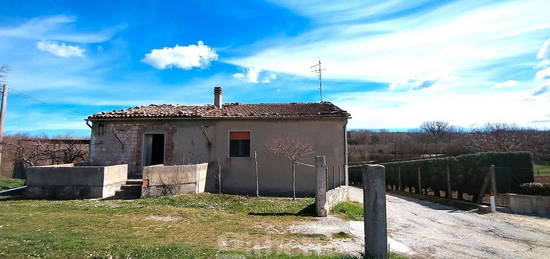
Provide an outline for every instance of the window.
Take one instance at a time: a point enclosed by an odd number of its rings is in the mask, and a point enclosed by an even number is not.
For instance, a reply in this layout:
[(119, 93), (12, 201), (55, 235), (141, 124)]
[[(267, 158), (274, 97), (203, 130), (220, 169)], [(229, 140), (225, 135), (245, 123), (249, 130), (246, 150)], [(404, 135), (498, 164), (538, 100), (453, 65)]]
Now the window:
[(235, 132), (230, 132), (230, 157), (250, 157), (250, 132), (246, 131), (233, 131)]

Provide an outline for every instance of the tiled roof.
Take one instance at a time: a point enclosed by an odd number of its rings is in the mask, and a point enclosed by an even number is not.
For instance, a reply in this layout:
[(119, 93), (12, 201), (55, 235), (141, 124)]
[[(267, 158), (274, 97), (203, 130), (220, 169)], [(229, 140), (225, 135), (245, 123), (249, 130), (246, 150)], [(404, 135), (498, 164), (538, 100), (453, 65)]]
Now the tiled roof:
[(329, 102), (322, 102), (318, 103), (266, 103), (256, 104), (224, 103), (221, 110), (212, 105), (193, 106), (164, 104), (159, 105), (155, 104), (105, 112), (94, 114), (88, 117), (91, 120), (100, 119), (148, 118), (226, 118), (296, 118), (319, 117), (341, 117), (345, 118), (350, 117), (350, 114)]

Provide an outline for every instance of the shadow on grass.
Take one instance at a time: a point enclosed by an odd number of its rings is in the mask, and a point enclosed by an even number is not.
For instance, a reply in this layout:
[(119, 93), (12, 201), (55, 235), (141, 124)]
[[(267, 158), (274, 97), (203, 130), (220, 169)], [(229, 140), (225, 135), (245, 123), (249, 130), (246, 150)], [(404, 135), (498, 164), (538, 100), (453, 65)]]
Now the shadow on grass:
[(283, 212), (249, 212), (248, 215), (257, 216), (299, 216), (314, 217), (316, 216), (315, 209), (315, 204), (313, 203), (299, 211), (295, 213)]

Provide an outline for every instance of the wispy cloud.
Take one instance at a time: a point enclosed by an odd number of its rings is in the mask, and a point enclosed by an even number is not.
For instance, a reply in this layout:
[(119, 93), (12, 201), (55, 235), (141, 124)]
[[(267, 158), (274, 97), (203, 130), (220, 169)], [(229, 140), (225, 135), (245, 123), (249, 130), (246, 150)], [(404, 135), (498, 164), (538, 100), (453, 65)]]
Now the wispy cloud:
[(118, 31), (123, 28), (120, 25), (96, 32), (82, 32), (74, 30), (71, 25), (76, 21), (75, 17), (63, 15), (56, 15), (31, 19), (24, 23), (16, 26), (0, 27), (0, 37), (7, 37), (27, 39), (44, 40), (42, 39), (81, 43), (93, 43), (104, 42), (108, 40)]
[[(273, 39), (269, 47), (248, 57), (230, 59), (226, 61), (244, 67), (262, 67), (267, 70), (305, 76), (312, 76), (309, 68), (314, 61), (320, 58), (327, 64), (326, 77), (336, 79), (356, 79), (389, 83), (409, 80), (420, 74), (446, 71), (461, 77), (471, 73), (474, 69), (495, 63), (502, 59), (533, 53), (534, 49), (538, 49), (540, 43), (547, 35), (544, 30), (550, 28), (550, 19), (546, 11), (550, 8), (548, 1), (527, 1), (485, 2), (458, 1), (432, 9), (403, 16), (371, 21), (360, 20), (363, 14), (348, 17), (355, 20), (359, 17), (359, 22), (353, 24), (341, 23), (326, 25), (321, 24), (310, 32), (291, 38)], [(310, 15), (312, 20), (320, 20), (326, 17), (316, 15), (313, 10), (326, 8), (319, 2), (315, 1), (311, 4), (292, 6), (301, 12)], [(342, 6), (348, 12), (353, 13), (354, 5)], [(409, 1), (400, 1), (406, 6)]]
[(48, 52), (56, 56), (61, 57), (80, 57), (84, 56), (85, 49), (82, 48), (78, 46), (73, 46), (62, 43), (43, 41), (39, 41), (41, 42), (37, 42), (37, 48), (44, 51)]
[(163, 69), (172, 67), (187, 70), (197, 67), (198, 68), (203, 68), (208, 67), (211, 62), (218, 59), (218, 55), (214, 49), (206, 45), (202, 41), (198, 41), (197, 45), (181, 46), (177, 45), (173, 47), (165, 47), (161, 49), (154, 49), (147, 53), (142, 61), (158, 69)]
[(253, 67), (251, 68), (245, 68), (243, 72), (241, 72), (233, 74), (233, 77), (251, 83), (261, 83), (265, 84), (269, 83), (277, 78), (277, 75), (273, 73), (268, 73), (262, 70), (261, 68), (257, 67)]
[(506, 88), (514, 87), (519, 85), (519, 82), (515, 80), (508, 80), (506, 81), (497, 83), (492, 87), (493, 89)]

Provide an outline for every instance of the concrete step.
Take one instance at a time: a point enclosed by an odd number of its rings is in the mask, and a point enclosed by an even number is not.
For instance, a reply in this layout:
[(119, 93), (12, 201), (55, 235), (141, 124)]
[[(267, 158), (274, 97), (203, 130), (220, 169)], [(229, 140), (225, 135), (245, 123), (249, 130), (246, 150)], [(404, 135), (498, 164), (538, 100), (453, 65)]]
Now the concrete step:
[(141, 192), (141, 187), (142, 187), (141, 185), (131, 184), (126, 184), (121, 186), (121, 190), (128, 191), (136, 191)]
[(142, 179), (127, 179), (126, 184), (129, 185), (133, 185), (137, 184), (138, 185), (142, 185), (143, 181)]
[(116, 191), (115, 194), (114, 198), (117, 199), (136, 199), (140, 198), (141, 194), (140, 192), (129, 191), (123, 190), (118, 190), (120, 191)]

